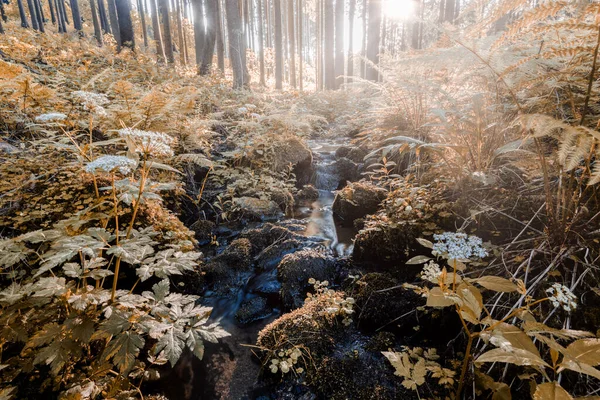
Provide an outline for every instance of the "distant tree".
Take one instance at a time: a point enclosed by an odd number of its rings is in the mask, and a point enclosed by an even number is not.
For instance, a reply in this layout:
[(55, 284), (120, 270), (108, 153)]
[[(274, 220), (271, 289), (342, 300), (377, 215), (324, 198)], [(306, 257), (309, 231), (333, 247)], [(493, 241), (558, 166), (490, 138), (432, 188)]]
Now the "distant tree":
[[(417, 17), (413, 23), (412, 30), (412, 49), (421, 49), (422, 45), (422, 37), (421, 33), (422, 29), (422, 22)], [(414, 0), (414, 6), (415, 14), (420, 18), (422, 11), (422, 4), (421, 0)]]
[(361, 51), (362, 59), (360, 64), (361, 66), (360, 76), (363, 78), (366, 78), (366, 58), (367, 56), (366, 52), (367, 46), (367, 37), (368, 17), (367, 13), (368, 7), (368, 0), (363, 0), (362, 17), (363, 30), (362, 31), (363, 35), (362, 40), (362, 47)]
[(197, 68), (197, 72), (200, 73), (200, 66), (202, 63), (206, 32), (205, 20), (204, 15), (204, 0), (194, 0), (193, 6), (194, 20), (194, 35), (196, 63)]
[(57, 20), (58, 24), (59, 32), (66, 33), (67, 31), (67, 23), (66, 13), (64, 5), (64, 0), (54, 0), (55, 2), (56, 9), (57, 13)]
[(168, 0), (158, 0), (159, 14), (160, 12), (163, 29), (162, 34), (163, 40), (165, 53), (167, 62), (171, 64), (174, 63), (173, 43), (172, 39), (170, 18), (169, 11), (169, 4)]
[[(116, 4), (116, 0), (107, 0), (108, 12), (111, 28), (112, 33), (117, 45), (117, 51), (120, 51), (122, 44), (117, 8)], [(60, 2), (61, 0), (57, 0)]]
[(144, 6), (144, 0), (137, 0), (138, 13), (140, 18), (140, 21), (142, 26), (142, 30), (144, 45), (145, 48), (148, 48), (148, 40), (147, 33), (146, 20)]
[(38, 27), (40, 31), (41, 32), (45, 32), (45, 20), (43, 10), (41, 5), (40, 0), (33, 0), (34, 8), (35, 8)]
[(156, 0), (149, 0), (152, 16), (151, 16), (153, 28), (153, 34), (156, 45), (157, 59), (158, 63), (164, 63), (166, 59), (162, 39), (161, 29), (158, 15), (158, 11), (157, 7)]
[(290, 83), (293, 88), (297, 88), (296, 75), (296, 45), (295, 40), (294, 17), (294, 0), (288, 0), (287, 14), (288, 20), (287, 22), (288, 26), (289, 57), (290, 63)]
[(258, 12), (257, 18), (258, 18), (258, 35), (257, 42), (258, 48), (259, 66), (259, 70), (260, 80), (259, 82), (261, 86), (266, 86), (265, 77), (265, 68), (264, 45), (264, 31), (263, 26), (264, 22), (263, 11), (263, 0), (258, 0), (257, 4), (258, 8), (257, 10)]
[(5, 33), (2, 22), (3, 18), (0, 18), (0, 34), (4, 34)]
[(99, 19), (98, 17), (98, 13), (96, 7), (95, 0), (89, 0), (91, 10), (92, 18), (94, 29), (96, 39), (99, 45), (102, 46), (103, 42), (102, 32)]
[(7, 22), (8, 20), (5, 10), (3, 0), (0, 0), (0, 16), (2, 20), (2, 21)]
[(229, 58), (233, 73), (233, 85), (234, 89), (239, 89), (245, 87), (249, 87), (250, 83), (250, 77), (246, 65), (246, 45), (242, 27), (242, 22), (239, 8), (238, 7), (238, 0), (225, 0), (227, 21), (227, 28), (229, 43)]
[(331, 90), (335, 89), (335, 71), (334, 54), (335, 50), (334, 45), (334, 0), (325, 0), (324, 5), (324, 46), (323, 50), (324, 54), (324, 85), (325, 89)]
[(82, 31), (82, 22), (79, 7), (78, 0), (70, 0), (71, 12), (72, 12), (73, 22), (74, 29), (78, 31)]
[(116, 7), (118, 20), (119, 34), (122, 47), (123, 46), (128, 47), (132, 50), (135, 50), (135, 45), (134, 32), (133, 25), (131, 17), (131, 7), (130, 0), (116, 0)]
[(181, 0), (175, 0), (176, 6), (175, 10), (176, 14), (177, 28), (178, 37), (180, 52), (180, 61), (182, 65), (186, 65), (186, 48), (184, 36), (181, 5)]
[(298, 43), (299, 65), (299, 88), (301, 92), (303, 89), (303, 42), (304, 44), (303, 37), (303, 0), (297, 0), (297, 17)]
[(352, 81), (352, 77), (354, 74), (354, 61), (353, 57), (354, 49), (354, 42), (353, 38), (354, 26), (354, 21), (356, 5), (356, 0), (349, 0), (349, 16), (348, 39), (348, 63), (347, 70), (348, 82)]
[(28, 7), (31, 20), (31, 25), (34, 30), (39, 30), (38, 23), (38, 21), (34, 4), (33, 5), (33, 0), (27, 0)]
[(344, 80), (343, 78), (345, 65), (344, 48), (344, 31), (345, 9), (345, 0), (336, 0), (335, 13), (335, 76), (336, 74), (335, 86), (336, 90), (340, 87)]
[(18, 7), (21, 21), (21, 26), (24, 28), (28, 28), (29, 26), (25, 12), (22, 0), (17, 0)]
[(199, 72), (201, 75), (205, 75), (209, 73), (212, 65), (217, 34), (218, 14), (218, 0), (205, 0), (205, 9), (206, 29), (204, 39), (204, 44), (202, 49), (201, 60), (199, 67)]
[(222, 7), (221, 0), (217, 0), (218, 14), (218, 19), (216, 43), (216, 47), (218, 68), (223, 72), (225, 71), (224, 52), (225, 54), (224, 41), (224, 36), (222, 20), (223, 20), (223, 12)]
[[(51, 16), (51, 21), (53, 25), (55, 25), (57, 21), (54, 6), (54, 1), (52, 0), (48, 0), (49, 7)], [(2, 7), (2, 0), (0, 0), (0, 10)]]
[(102, 30), (107, 34), (111, 34), (111, 28), (108, 19), (108, 17), (105, 5), (104, 0), (98, 0), (98, 6), (99, 14)]
[(275, 48), (275, 67), (276, 89), (282, 89), (283, 85), (283, 49), (282, 26), (282, 21), (281, 4), (280, 0), (276, 0), (273, 2), (274, 8), (274, 12)]
[(368, 26), (367, 53), (367, 58), (370, 63), (367, 67), (366, 79), (373, 81), (378, 81), (378, 71), (377, 67), (379, 63), (380, 41), (381, 37), (381, 19), (382, 15), (381, 0), (369, 0), (368, 16), (369, 20)]

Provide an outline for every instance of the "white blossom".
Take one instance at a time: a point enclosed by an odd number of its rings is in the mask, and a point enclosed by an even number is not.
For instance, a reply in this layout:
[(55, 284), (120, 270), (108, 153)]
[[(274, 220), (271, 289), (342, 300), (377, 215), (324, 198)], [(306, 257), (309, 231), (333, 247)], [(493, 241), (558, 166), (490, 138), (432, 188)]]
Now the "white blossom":
[(164, 133), (128, 128), (118, 130), (119, 135), (127, 140), (135, 146), (135, 151), (139, 153), (151, 155), (159, 157), (168, 157), (174, 154), (171, 146), (174, 142), (174, 139)]
[(577, 308), (577, 298), (568, 287), (558, 283), (554, 283), (550, 288), (545, 291), (549, 294), (549, 299), (552, 303), (555, 308), (562, 307), (565, 311), (570, 312)]
[(460, 259), (483, 258), (488, 255), (487, 251), (483, 246), (482, 239), (476, 236), (469, 236), (464, 233), (458, 232), (445, 232), (442, 234), (437, 234), (433, 236), (437, 243), (434, 243), (432, 254), (438, 256), (443, 256), (449, 259)]
[(440, 266), (436, 263), (432, 261), (425, 265), (421, 274), (421, 279), (428, 281), (432, 283), (437, 284), (438, 283), (438, 279), (442, 273)]
[(126, 175), (130, 173), (136, 167), (137, 163), (136, 161), (126, 157), (122, 156), (116, 156), (108, 155), (100, 157), (93, 161), (87, 164), (85, 170), (90, 173), (94, 173), (99, 170), (106, 172), (112, 172), (118, 170), (121, 174)]
[(84, 110), (91, 111), (96, 113), (101, 116), (106, 116), (107, 114), (106, 110), (103, 106), (109, 103), (108, 97), (104, 94), (97, 93), (85, 91), (76, 91), (72, 94), (78, 98), (83, 106)]
[(48, 122), (57, 121), (61, 121), (67, 118), (67, 115), (60, 113), (52, 112), (54, 113), (50, 113), (42, 114), (36, 117), (35, 120), (38, 122), (44, 123)]

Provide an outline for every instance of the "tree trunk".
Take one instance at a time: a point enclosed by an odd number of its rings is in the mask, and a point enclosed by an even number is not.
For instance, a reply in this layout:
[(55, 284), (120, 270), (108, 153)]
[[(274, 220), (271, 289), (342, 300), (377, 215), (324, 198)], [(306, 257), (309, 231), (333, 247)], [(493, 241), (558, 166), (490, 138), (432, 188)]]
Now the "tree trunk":
[(265, 68), (264, 45), (264, 31), (263, 26), (264, 22), (263, 13), (263, 0), (258, 0), (257, 4), (258, 20), (258, 34), (257, 43), (258, 47), (259, 67), (260, 80), (259, 82), (261, 86), (266, 86), (265, 77)]
[[(413, 22), (412, 33), (412, 49), (421, 49), (421, 23), (418, 19)], [(421, 13), (421, 4), (420, 0), (414, 0), (414, 7), (415, 13), (418, 17)]]
[(274, 18), (275, 40), (275, 67), (276, 89), (282, 89), (283, 85), (283, 54), (282, 31), (282, 26), (281, 3), (279, 0), (274, 0), (274, 6), (275, 14)]
[(89, 0), (91, 11), (94, 29), (96, 39), (100, 47), (101, 45), (102, 47), (103, 41), (102, 33), (100, 23), (98, 16), (98, 14), (94, 0)]
[(116, 8), (118, 20), (119, 34), (122, 47), (123, 46), (129, 47), (133, 51), (135, 50), (135, 46), (134, 31), (131, 16), (131, 9), (130, 0), (116, 0)]
[(57, 14), (58, 28), (59, 26), (59, 33), (65, 33), (67, 32), (66, 13), (64, 8), (64, 4), (63, 0), (54, 0), (55, 2), (55, 7)]
[[(120, 33), (119, 23), (116, 5), (115, 0), (107, 0), (108, 12), (111, 28), (112, 33), (115, 39), (117, 46), (117, 51), (119, 52), (121, 48), (122, 43)], [(59, 0), (57, 1), (63, 1)]]
[(200, 67), (202, 64), (203, 53), (205, 41), (206, 30), (204, 20), (204, 0), (195, 0), (193, 5), (194, 19), (194, 33), (196, 64), (197, 72), (200, 73)]
[[(54, 4), (52, 0), (48, 0), (49, 7), (51, 16), (51, 21), (53, 25), (55, 25), (57, 20), (56, 21), (56, 16), (54, 8)], [(4, 17), (4, 13), (2, 4), (2, 0), (0, 0), (0, 11), (2, 11), (3, 19)]]
[(335, 88), (339, 89), (343, 83), (344, 79), (343, 77), (345, 64), (344, 53), (344, 30), (345, 8), (345, 0), (336, 0), (335, 13), (335, 73), (336, 77), (335, 84)]
[(29, 26), (25, 12), (24, 6), (23, 5), (22, 0), (17, 0), (18, 7), (21, 20), (21, 27), (25, 28), (29, 28)]
[(144, 48), (148, 49), (148, 39), (147, 34), (146, 19), (144, 7), (144, 0), (138, 0), (138, 13), (141, 21), (143, 38), (144, 44)]
[(4, 34), (5, 33), (2, 22), (3, 18), (0, 18), (0, 34)]
[(368, 4), (368, 0), (364, 0), (363, 3), (362, 15), (363, 29), (363, 33), (361, 55), (362, 55), (360, 76), (363, 78), (366, 78), (366, 59), (367, 55), (366, 51), (367, 45), (367, 31), (368, 23), (367, 16)]
[(353, 45), (354, 45), (353, 41), (354, 19), (356, 4), (356, 0), (349, 0), (349, 26), (348, 33), (349, 31), (348, 41), (349, 39), (348, 46), (348, 51), (347, 82), (352, 82), (352, 77), (354, 74), (354, 66), (353, 51), (354, 53)]
[(455, 11), (455, 0), (446, 0), (445, 7), (445, 21), (450, 23), (454, 23)]
[(102, 29), (106, 34), (111, 34), (110, 23), (109, 25), (106, 9), (104, 2), (104, 0), (98, 0), (98, 8), (100, 21)]
[(73, 24), (74, 28), (78, 31), (82, 31), (82, 24), (81, 17), (79, 9), (78, 0), (70, 0), (71, 9), (73, 20)]
[(30, 15), (31, 21), (31, 25), (34, 30), (39, 30), (36, 13), (35, 7), (33, 3), (33, 0), (27, 0), (28, 7)]
[(242, 23), (240, 13), (238, 6), (238, 0), (226, 0), (227, 28), (229, 43), (229, 55), (233, 73), (233, 89), (239, 89), (250, 86), (250, 79), (246, 64), (246, 45), (243, 32), (240, 28), (242, 27)]
[(151, 12), (152, 16), (151, 16), (153, 28), (153, 34), (156, 45), (157, 59), (158, 63), (165, 63), (165, 54), (162, 39), (161, 29), (160, 25), (156, 0), (149, 0), (150, 4)]
[(168, 0), (158, 0), (159, 14), (160, 12), (163, 28), (162, 33), (165, 53), (167, 61), (170, 64), (174, 63), (174, 59), (171, 24), (170, 21)]
[[(4, 8), (4, 4), (2, 0), (0, 0), (0, 16), (2, 20), (2, 21), (7, 22), (8, 19), (7, 18), (6, 13)], [(54, 19), (53, 22), (54, 24)]]
[(325, 76), (324, 83), (325, 89), (332, 90), (336, 88), (335, 77), (335, 66), (334, 55), (335, 50), (334, 46), (335, 40), (334, 33), (335, 29), (334, 22), (334, 0), (325, 0), (324, 9), (324, 28), (325, 26), (324, 35), (324, 72)]
[(289, 49), (290, 71), (290, 84), (295, 90), (297, 86), (296, 77), (296, 47), (295, 40), (294, 17), (294, 0), (288, 0), (287, 14), (288, 18), (288, 31)]
[(223, 72), (225, 71), (224, 52), (224, 44), (222, 20), (223, 13), (222, 10), (221, 0), (217, 0), (218, 14), (218, 20), (216, 44), (217, 52), (217, 56), (218, 68)]
[(180, 50), (180, 61), (182, 65), (186, 65), (186, 49), (183, 31), (182, 15), (181, 4), (181, 0), (175, 0), (176, 4), (177, 22), (178, 37)]
[(34, 6), (36, 13), (37, 22), (40, 32), (45, 32), (44, 23), (44, 17), (42, 7), (40, 1), (41, 0), (33, 0)]
[(209, 74), (212, 64), (217, 33), (218, 15), (218, 0), (205, 0), (206, 30), (202, 52), (202, 57), (199, 72), (201, 75), (205, 75)]
[(61, 0), (61, 6), (63, 13), (63, 17), (64, 19), (66, 24), (70, 24), (70, 23), (67, 12), (66, 13), (65, 0)]
[(317, 48), (316, 52), (317, 60), (317, 86), (318, 90), (324, 90), (324, 59), (323, 55), (324, 41), (324, 0), (318, 0), (318, 9), (317, 13), (318, 17)]
[(299, 66), (299, 88), (302, 93), (303, 89), (303, 42), (304, 44), (303, 37), (303, 0), (297, 0), (297, 24), (298, 36), (297, 34), (298, 40), (298, 50), (299, 58), (298, 56)]

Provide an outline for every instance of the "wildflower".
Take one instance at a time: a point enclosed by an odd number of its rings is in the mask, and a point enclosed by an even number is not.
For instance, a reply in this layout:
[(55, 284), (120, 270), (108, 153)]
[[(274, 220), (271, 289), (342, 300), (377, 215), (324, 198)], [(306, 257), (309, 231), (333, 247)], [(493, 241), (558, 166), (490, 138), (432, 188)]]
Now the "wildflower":
[(288, 362), (286, 361), (281, 361), (279, 365), (281, 370), (284, 374), (289, 372), (290, 370), (290, 366)]
[(174, 142), (173, 138), (163, 133), (127, 128), (118, 130), (119, 135), (134, 145), (136, 152), (160, 157), (164, 157), (173, 156), (173, 151), (171, 146)]
[(106, 116), (107, 114), (106, 110), (103, 106), (109, 103), (109, 99), (105, 94), (101, 94), (92, 92), (82, 91), (76, 91), (72, 94), (79, 99), (85, 110), (95, 112), (99, 115)]
[(428, 281), (432, 283), (437, 284), (438, 283), (438, 279), (442, 273), (440, 266), (436, 263), (432, 261), (425, 265), (421, 274), (421, 279)]
[(137, 163), (136, 161), (126, 157), (122, 156), (118, 156), (106, 155), (108, 156), (103, 156), (91, 162), (86, 165), (85, 170), (90, 173), (94, 173), (98, 170), (106, 172), (112, 172), (118, 170), (121, 174), (126, 175), (130, 173), (136, 167)]
[(62, 113), (48, 113), (44, 114), (41, 114), (34, 119), (38, 122), (45, 123), (55, 121), (61, 121), (67, 118), (67, 115), (66, 115)]
[(485, 258), (488, 254), (483, 245), (482, 239), (476, 236), (469, 236), (464, 233), (458, 232), (445, 232), (442, 234), (433, 235), (436, 242), (433, 247), (432, 254), (444, 256), (449, 259), (468, 259), (473, 257), (480, 258)]
[(577, 298), (568, 287), (558, 283), (554, 283), (550, 288), (545, 291), (549, 294), (549, 299), (552, 303), (555, 308), (562, 306), (565, 311), (570, 312), (577, 307)]
[(249, 110), (245, 107), (241, 107), (237, 109), (238, 113), (243, 114), (247, 113), (248, 111)]

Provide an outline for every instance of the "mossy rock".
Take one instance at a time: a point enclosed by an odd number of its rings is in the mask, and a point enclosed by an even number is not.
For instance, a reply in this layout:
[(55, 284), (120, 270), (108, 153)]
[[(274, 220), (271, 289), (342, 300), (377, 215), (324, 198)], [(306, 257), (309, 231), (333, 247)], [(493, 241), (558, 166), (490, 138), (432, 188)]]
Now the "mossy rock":
[(336, 264), (333, 257), (311, 249), (305, 249), (285, 256), (278, 266), (278, 279), (282, 282), (281, 296), (283, 305), (285, 309), (293, 309), (301, 307), (304, 302), (306, 294), (311, 288), (308, 279), (313, 278), (319, 281), (333, 281), (336, 276)]
[(341, 219), (342, 223), (346, 226), (352, 226), (354, 221), (364, 217), (369, 214), (377, 212), (380, 203), (385, 199), (387, 192), (386, 190), (368, 182), (355, 182), (348, 185), (336, 194), (332, 208), (335, 216)]

